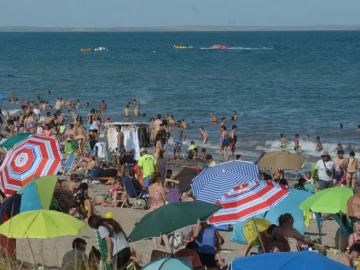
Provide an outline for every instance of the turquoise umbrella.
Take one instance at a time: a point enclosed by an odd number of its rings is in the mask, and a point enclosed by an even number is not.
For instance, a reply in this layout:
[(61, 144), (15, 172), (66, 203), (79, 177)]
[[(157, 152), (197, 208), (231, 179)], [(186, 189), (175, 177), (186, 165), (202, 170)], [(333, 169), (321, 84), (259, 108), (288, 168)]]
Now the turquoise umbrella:
[(152, 262), (151, 262), (143, 267), (142, 269), (145, 270), (159, 270), (157, 269), (166, 270), (184, 270), (193, 269), (187, 265), (182, 261), (178, 259), (169, 257), (166, 258), (161, 258)]

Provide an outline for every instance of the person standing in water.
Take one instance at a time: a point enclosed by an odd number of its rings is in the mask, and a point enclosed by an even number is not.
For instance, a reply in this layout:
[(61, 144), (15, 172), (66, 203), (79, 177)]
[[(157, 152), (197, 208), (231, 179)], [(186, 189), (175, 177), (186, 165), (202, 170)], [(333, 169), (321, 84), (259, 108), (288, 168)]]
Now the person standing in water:
[(237, 141), (237, 137), (236, 133), (237, 127), (238, 126), (234, 125), (233, 124), (232, 129), (229, 133), (230, 149), (231, 154), (228, 156), (234, 158), (235, 148)]
[(129, 105), (125, 105), (127, 106), (124, 108), (124, 113), (125, 117), (130, 117), (130, 110)]
[(216, 115), (212, 112), (210, 114), (211, 120), (211, 124), (217, 124), (218, 122)]
[(103, 101), (99, 104), (99, 108), (101, 111), (105, 111), (107, 108), (107, 103), (106, 105), (105, 100), (101, 100)]
[(200, 131), (200, 135), (203, 141), (203, 144), (206, 144), (208, 140), (208, 134), (205, 130), (203, 126), (201, 126), (199, 130)]
[(286, 138), (284, 134), (280, 134), (280, 145), (281, 149), (286, 149), (286, 146), (287, 142)]
[(311, 139), (310, 135), (306, 135), (305, 141), (306, 140), (308, 142), (312, 141), (311, 140)]
[(227, 160), (228, 156), (227, 155), (227, 151), (229, 144), (229, 136), (227, 131), (226, 130), (226, 126), (221, 126), (220, 130), (220, 134), (219, 149), (220, 161), (225, 160)]
[(320, 140), (320, 138), (318, 135), (316, 138), (316, 151), (320, 151), (319, 152), (323, 150), (323, 148), (322, 144)]
[(358, 159), (356, 158), (355, 157), (355, 153), (352, 149), (349, 154), (349, 159), (348, 157), (345, 164), (346, 168), (346, 182), (347, 186), (352, 188), (354, 191), (355, 189), (357, 178), (357, 171), (358, 171), (360, 167), (360, 163)]
[(140, 105), (136, 104), (134, 109), (133, 112), (135, 117), (138, 117), (139, 115), (139, 106)]
[(233, 111), (231, 119), (232, 121), (236, 121), (237, 119), (237, 112), (235, 111)]
[(300, 137), (299, 134), (295, 134), (294, 146), (294, 150), (296, 153), (300, 153), (301, 151), (300, 141)]

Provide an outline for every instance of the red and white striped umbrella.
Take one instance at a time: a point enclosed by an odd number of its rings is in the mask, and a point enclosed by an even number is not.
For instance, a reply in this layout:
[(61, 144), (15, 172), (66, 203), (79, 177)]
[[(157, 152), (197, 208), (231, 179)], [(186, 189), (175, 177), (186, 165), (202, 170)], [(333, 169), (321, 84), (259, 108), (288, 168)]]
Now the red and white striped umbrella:
[(33, 135), (15, 145), (7, 154), (0, 168), (0, 175), (1, 187), (5, 194), (11, 195), (13, 194), (32, 180), (37, 177), (56, 174), (60, 168), (62, 157), (58, 143), (55, 138), (37, 135)]
[(208, 221), (212, 224), (219, 225), (230, 224), (234, 224), (238, 221), (244, 221), (257, 215), (267, 211), (289, 195), (289, 192), (286, 186), (281, 185), (271, 182), (259, 181), (254, 181), (249, 183), (243, 184), (235, 187), (220, 198), (221, 199), (216, 203), (223, 206), (223, 208), (213, 215)]

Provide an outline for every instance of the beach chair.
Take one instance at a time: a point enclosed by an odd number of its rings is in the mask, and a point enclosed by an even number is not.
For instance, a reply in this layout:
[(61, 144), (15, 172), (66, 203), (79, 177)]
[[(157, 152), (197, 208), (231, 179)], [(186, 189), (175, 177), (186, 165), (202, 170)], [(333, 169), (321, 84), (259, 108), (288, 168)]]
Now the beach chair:
[(288, 242), (290, 249), (291, 252), (296, 252), (300, 251), (299, 245), (296, 239), (288, 237), (286, 239)]
[(74, 154), (70, 154), (67, 158), (63, 167), (63, 175), (67, 175), (71, 173), (70, 172), (76, 160), (76, 156)]
[(71, 154), (72, 153), (71, 142), (69, 141), (68, 140), (65, 144), (64, 150), (66, 155), (67, 156)]
[(127, 194), (127, 199), (131, 198), (135, 199), (135, 201), (132, 206), (133, 209), (137, 204), (138, 201), (141, 200), (145, 201), (146, 207), (147, 208), (148, 208), (147, 193), (145, 190), (139, 191), (136, 190), (131, 178), (127, 176), (126, 176), (122, 179), (122, 183), (124, 187)]
[(180, 195), (180, 190), (173, 188), (168, 188), (166, 189), (167, 193), (168, 201), (170, 203), (179, 203), (180, 201), (181, 193)]

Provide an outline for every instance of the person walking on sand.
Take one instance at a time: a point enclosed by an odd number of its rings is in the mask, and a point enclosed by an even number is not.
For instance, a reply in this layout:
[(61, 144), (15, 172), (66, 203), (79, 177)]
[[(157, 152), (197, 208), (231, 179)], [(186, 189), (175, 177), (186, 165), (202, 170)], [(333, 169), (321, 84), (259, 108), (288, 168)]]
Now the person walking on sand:
[(287, 143), (286, 138), (284, 134), (280, 134), (280, 145), (281, 149), (286, 149), (286, 145)]
[(319, 182), (319, 189), (322, 190), (333, 187), (333, 183), (336, 182), (335, 175), (335, 170), (334, 163), (331, 159), (329, 154), (328, 151), (324, 151), (322, 156), (320, 160), (316, 163), (316, 166), (315, 173), (317, 170), (319, 178), (318, 184)]
[(205, 130), (203, 126), (201, 126), (199, 130), (200, 134), (201, 139), (202, 137), (203, 143), (204, 144), (206, 144), (208, 140), (208, 134)]
[(355, 157), (355, 153), (352, 149), (349, 154), (349, 158), (346, 159), (345, 168), (346, 166), (346, 182), (347, 186), (352, 188), (354, 191), (355, 189), (357, 178), (357, 171), (358, 171), (360, 167), (360, 163), (358, 159), (356, 158)]
[(212, 112), (210, 114), (211, 120), (211, 124), (217, 124), (218, 122), (216, 115)]
[(301, 152), (300, 139), (300, 138), (299, 134), (295, 134), (294, 145), (294, 150), (296, 153), (300, 153)]

